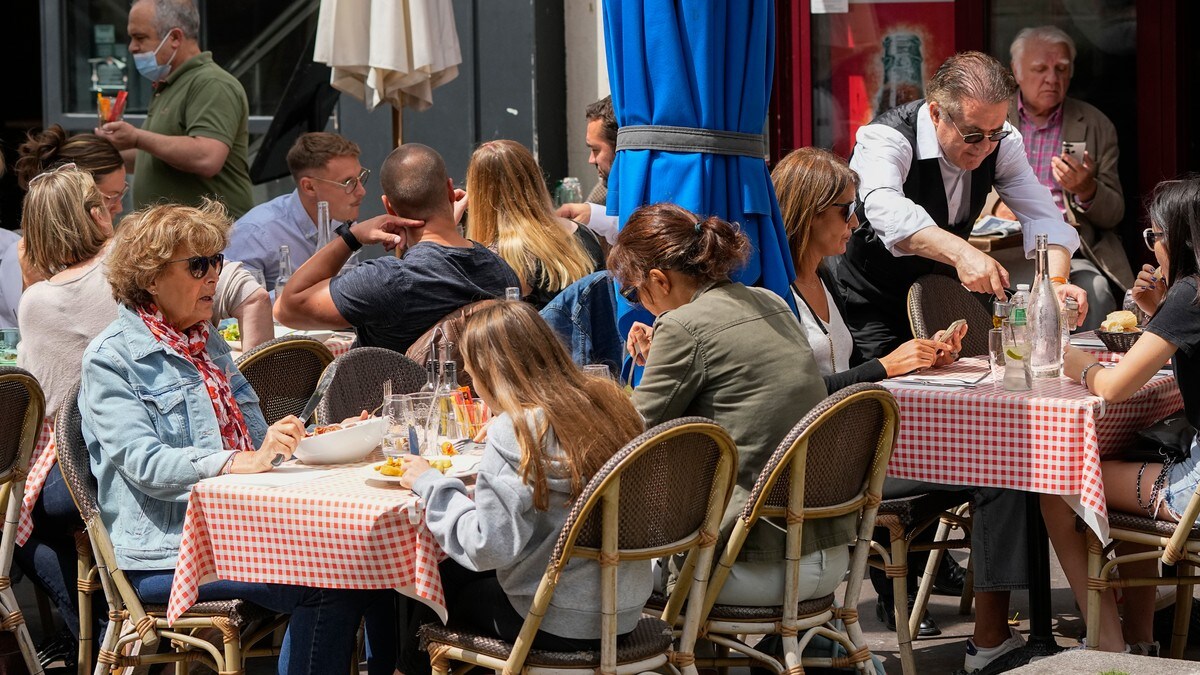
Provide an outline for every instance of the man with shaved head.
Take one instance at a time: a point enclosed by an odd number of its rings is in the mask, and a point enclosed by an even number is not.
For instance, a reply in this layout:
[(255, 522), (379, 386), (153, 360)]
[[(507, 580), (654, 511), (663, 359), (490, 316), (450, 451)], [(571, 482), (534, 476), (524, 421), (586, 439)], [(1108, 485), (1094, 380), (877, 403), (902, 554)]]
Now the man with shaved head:
[[(309, 329), (337, 329), (352, 326), (358, 333), (357, 345), (385, 347), (404, 353), (421, 335), (454, 310), (480, 300), (504, 296), (505, 288), (520, 286), (516, 274), (498, 255), (458, 234), (457, 223), (465, 203), (465, 194), (455, 190), (440, 154), (425, 145), (410, 143), (397, 148), (385, 160), (380, 173), (385, 214), (359, 223), (347, 222), (336, 230), (340, 236), (312, 256), (294, 274), (279, 294), (274, 311), (276, 319), (291, 327)], [(397, 249), (402, 256), (386, 256), (369, 260), (342, 274), (338, 274), (353, 252), (365, 244), (381, 244), (388, 250)]]

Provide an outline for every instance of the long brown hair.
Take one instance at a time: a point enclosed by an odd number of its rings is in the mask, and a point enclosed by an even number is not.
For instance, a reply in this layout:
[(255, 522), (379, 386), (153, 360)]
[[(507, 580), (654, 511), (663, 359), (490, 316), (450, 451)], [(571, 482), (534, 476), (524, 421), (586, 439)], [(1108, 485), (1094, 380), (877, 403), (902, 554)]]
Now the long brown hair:
[(792, 151), (779, 162), (771, 173), (772, 181), (777, 195), (794, 265), (799, 266), (808, 247), (812, 223), (816, 216), (834, 203), (847, 187), (859, 185), (859, 177), (842, 157), (823, 149), (814, 147), (804, 147)]
[(673, 270), (689, 275), (702, 284), (726, 279), (747, 260), (752, 246), (739, 227), (715, 216), (701, 219), (687, 209), (671, 203), (659, 203), (640, 207), (629, 218), (608, 258), (608, 267), (623, 286), (641, 286), (652, 269)]
[(107, 213), (103, 197), (90, 174), (81, 168), (63, 168), (46, 172), (30, 186), (23, 205), (22, 222), (26, 259), (37, 273), (48, 278), (82, 261), (92, 259), (101, 251), (109, 237), (94, 220), (92, 213), (96, 211)]
[[(467, 320), (461, 340), (462, 356), (475, 384), (490, 394), (494, 413), (506, 413), (511, 417), (521, 452), (519, 475), (533, 489), (535, 509), (546, 510), (549, 506), (548, 476), (571, 479), (571, 500), (575, 499), (591, 476), (618, 450), (644, 430), (644, 422), (626, 394), (611, 380), (586, 375), (571, 359), (560, 340), (531, 305), (517, 301), (494, 301), (476, 310)], [(542, 450), (543, 439), (552, 431), (563, 453), (564, 459), (548, 458)], [(537, 408), (545, 414), (538, 416), (527, 414)], [(567, 475), (560, 475), (555, 463), (565, 469)]]
[(508, 139), (483, 143), (472, 155), (467, 174), (467, 192), (471, 199), (467, 237), (493, 249), (517, 272), (523, 282), (532, 287), (541, 286), (556, 292), (594, 271), (595, 265), (575, 236), (565, 230), (556, 217), (542, 172), (530, 151), (519, 143)]
[(15, 164), (18, 181), (22, 189), (28, 189), (28, 182), (35, 176), (59, 165), (73, 162), (81, 170), (87, 172), (97, 179), (124, 167), (124, 163), (118, 150), (107, 140), (90, 133), (70, 135), (57, 123), (39, 132), (30, 132), (25, 142), (19, 148), (19, 158)]

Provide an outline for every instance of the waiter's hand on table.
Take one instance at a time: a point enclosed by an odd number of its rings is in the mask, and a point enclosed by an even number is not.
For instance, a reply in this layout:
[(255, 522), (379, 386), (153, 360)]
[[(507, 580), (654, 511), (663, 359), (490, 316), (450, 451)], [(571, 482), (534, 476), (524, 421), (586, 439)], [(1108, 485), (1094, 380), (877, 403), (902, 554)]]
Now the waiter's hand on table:
[(1005, 290), (1009, 283), (1009, 276), (1007, 271), (992, 257), (965, 244), (956, 262), (955, 266), (958, 278), (964, 287), (973, 292), (992, 294), (1001, 300), (1005, 299)]
[(294, 415), (288, 415), (270, 426), (262, 443), (257, 451), (234, 453), (230, 473), (258, 473), (269, 471), (283, 461), (290, 459), (299, 442), (305, 435), (305, 429), (299, 418)]
[(1149, 316), (1154, 315), (1166, 292), (1166, 285), (1157, 268), (1147, 264), (1142, 266), (1132, 288), (1132, 297), (1139, 308)]
[(429, 462), (423, 457), (416, 455), (403, 455), (401, 459), (404, 471), (403, 475), (401, 476), (400, 483), (405, 488), (411, 489), (416, 480), (423, 474), (432, 468)]
[(645, 365), (651, 346), (653, 334), (653, 328), (641, 322), (634, 322), (630, 329), (626, 345), (627, 350), (630, 355), (634, 357), (635, 364), (640, 366)]
[(1078, 305), (1078, 319), (1075, 327), (1082, 326), (1088, 310), (1087, 292), (1082, 288), (1072, 284), (1055, 284), (1054, 286), (1059, 303), (1059, 306), (1063, 308), (1066, 298), (1070, 297), (1075, 299)]

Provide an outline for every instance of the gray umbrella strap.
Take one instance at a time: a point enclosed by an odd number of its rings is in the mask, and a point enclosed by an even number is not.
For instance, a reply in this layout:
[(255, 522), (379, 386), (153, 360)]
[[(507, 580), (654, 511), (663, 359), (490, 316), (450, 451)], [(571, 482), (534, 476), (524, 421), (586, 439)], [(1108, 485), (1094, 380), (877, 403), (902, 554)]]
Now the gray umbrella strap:
[(623, 126), (618, 130), (616, 150), (657, 150), (661, 151), (745, 156), (763, 159), (767, 154), (765, 138), (760, 134), (712, 130), (686, 127), (652, 125)]

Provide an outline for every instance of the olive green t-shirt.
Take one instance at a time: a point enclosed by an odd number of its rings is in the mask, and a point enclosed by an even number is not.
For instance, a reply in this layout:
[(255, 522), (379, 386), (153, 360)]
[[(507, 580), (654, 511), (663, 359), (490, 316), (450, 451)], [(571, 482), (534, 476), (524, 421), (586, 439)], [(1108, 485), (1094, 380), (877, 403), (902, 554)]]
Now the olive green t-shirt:
[(136, 208), (163, 201), (197, 206), (204, 195), (223, 201), (234, 220), (253, 207), (247, 159), (248, 135), (248, 103), (244, 89), (237, 79), (214, 63), (210, 52), (203, 52), (186, 62), (159, 85), (152, 99), (143, 129), (164, 135), (202, 137), (219, 140), (230, 148), (224, 167), (214, 177), (209, 178), (179, 170), (143, 150), (137, 152), (132, 198)]

